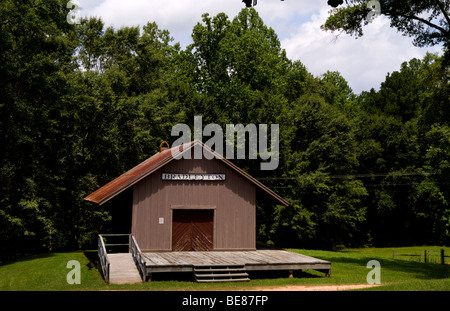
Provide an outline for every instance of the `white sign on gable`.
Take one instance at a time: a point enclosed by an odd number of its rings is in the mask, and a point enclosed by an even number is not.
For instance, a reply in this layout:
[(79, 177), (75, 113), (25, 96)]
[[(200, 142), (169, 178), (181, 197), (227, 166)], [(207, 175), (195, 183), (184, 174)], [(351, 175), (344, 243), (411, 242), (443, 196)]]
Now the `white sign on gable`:
[(225, 174), (195, 174), (187, 173), (189, 174), (181, 173), (162, 173), (161, 177), (163, 181), (164, 180), (188, 181), (194, 181), (198, 180), (202, 181), (223, 181), (227, 178)]

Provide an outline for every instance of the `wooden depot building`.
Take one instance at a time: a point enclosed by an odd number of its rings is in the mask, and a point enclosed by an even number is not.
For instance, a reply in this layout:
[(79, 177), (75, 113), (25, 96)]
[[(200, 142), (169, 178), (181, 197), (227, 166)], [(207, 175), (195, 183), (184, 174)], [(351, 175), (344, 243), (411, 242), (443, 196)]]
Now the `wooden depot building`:
[[(313, 269), (322, 271), (329, 275), (331, 267), (329, 262), (282, 250), (256, 250), (256, 199), (270, 200), (275, 204), (289, 206), (288, 202), (251, 176), (226, 159), (219, 155), (198, 140), (179, 147), (163, 149), (158, 153), (87, 196), (85, 200), (99, 204), (103, 204), (113, 199), (122, 204), (119, 218), (128, 219), (129, 254), (108, 254), (107, 248), (114, 245), (103, 242), (115, 235), (99, 235), (99, 253), (103, 274), (107, 281), (121, 283), (128, 279), (114, 281), (114, 271), (123, 266), (123, 261), (133, 262), (142, 279), (146, 280), (155, 272), (193, 272), (198, 281), (224, 281), (247, 280), (249, 270), (289, 270)], [(183, 153), (190, 152), (199, 147), (211, 156), (200, 159), (188, 159), (182, 158)], [(113, 264), (115, 257), (129, 258), (122, 259)]]

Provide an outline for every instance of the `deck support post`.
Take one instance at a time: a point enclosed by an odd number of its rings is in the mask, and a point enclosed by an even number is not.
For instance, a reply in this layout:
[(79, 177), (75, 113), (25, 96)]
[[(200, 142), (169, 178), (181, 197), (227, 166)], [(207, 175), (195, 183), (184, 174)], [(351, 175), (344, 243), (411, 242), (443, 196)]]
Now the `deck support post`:
[(293, 278), (293, 270), (289, 270), (289, 278)]

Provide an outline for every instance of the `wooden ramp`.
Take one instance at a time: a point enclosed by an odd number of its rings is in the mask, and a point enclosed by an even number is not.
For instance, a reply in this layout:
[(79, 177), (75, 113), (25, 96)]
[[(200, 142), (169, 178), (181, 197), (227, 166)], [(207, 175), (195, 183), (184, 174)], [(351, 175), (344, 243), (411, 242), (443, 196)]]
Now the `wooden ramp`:
[(136, 266), (131, 253), (113, 253), (108, 255), (108, 259), (110, 263), (110, 268), (109, 283), (114, 284), (137, 283), (142, 281), (141, 277)]

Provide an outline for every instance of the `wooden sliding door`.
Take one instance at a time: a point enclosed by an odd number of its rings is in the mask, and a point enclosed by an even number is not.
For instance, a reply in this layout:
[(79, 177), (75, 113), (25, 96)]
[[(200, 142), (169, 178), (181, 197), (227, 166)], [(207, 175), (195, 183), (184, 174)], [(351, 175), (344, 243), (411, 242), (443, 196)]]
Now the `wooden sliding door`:
[(213, 249), (214, 210), (197, 210), (181, 209), (179, 210), (173, 209), (172, 232), (172, 251), (209, 251)]

